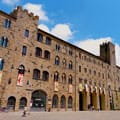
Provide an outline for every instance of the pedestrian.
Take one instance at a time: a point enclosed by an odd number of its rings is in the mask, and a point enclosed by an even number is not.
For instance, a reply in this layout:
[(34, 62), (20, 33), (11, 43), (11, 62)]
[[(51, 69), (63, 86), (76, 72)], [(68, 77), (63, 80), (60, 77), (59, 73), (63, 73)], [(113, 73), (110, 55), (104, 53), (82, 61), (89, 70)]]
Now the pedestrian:
[(26, 117), (27, 110), (27, 106), (24, 107), (23, 115), (21, 116)]

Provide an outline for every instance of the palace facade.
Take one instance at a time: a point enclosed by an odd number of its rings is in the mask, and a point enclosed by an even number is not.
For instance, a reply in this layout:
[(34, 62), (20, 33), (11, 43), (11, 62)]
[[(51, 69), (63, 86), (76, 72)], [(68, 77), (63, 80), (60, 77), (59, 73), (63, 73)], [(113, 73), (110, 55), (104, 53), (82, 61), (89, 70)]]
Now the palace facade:
[(106, 110), (120, 109), (120, 67), (116, 65), (115, 52), (115, 46), (111, 42), (100, 44), (100, 56), (96, 56), (88, 52), (54, 36), (42, 30), (38, 29), (38, 24), (39, 18), (26, 10), (24, 10), (19, 6), (9, 14), (8, 14), (0, 10), (0, 107), (7, 107), (8, 109), (17, 111), (23, 109), (27, 105), (31, 110), (58, 111), (67, 111), (71, 110), (75, 111), (88, 110), (88, 105), (94, 106), (95, 109)]

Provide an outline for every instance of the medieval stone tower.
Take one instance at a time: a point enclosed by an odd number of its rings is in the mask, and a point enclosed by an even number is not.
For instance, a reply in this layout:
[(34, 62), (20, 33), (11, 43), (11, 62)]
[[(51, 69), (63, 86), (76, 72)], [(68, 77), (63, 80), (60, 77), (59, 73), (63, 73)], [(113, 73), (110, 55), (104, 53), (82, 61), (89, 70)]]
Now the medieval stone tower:
[(100, 56), (103, 60), (111, 65), (116, 65), (115, 51), (115, 46), (110, 42), (106, 43), (102, 43), (104, 44), (100, 45)]

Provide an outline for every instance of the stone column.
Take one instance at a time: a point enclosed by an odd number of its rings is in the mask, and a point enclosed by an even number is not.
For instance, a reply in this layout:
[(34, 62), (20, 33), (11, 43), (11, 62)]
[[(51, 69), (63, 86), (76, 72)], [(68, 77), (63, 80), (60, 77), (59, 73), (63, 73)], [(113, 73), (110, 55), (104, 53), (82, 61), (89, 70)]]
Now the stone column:
[(87, 109), (88, 111), (88, 106), (90, 103), (90, 92), (91, 91), (87, 92)]
[(97, 91), (97, 109), (100, 109), (100, 104), (99, 95), (99, 91)]
[(19, 111), (19, 106), (20, 100), (17, 96), (16, 98), (15, 109), (15, 111)]
[(68, 109), (68, 98), (66, 96), (66, 102), (65, 111), (69, 110)]

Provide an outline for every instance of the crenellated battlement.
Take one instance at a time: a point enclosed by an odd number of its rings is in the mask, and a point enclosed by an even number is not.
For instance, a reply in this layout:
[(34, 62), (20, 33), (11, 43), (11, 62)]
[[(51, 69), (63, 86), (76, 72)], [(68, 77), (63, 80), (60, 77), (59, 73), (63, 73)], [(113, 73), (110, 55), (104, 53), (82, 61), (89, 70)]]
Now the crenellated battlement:
[(20, 14), (21, 12), (27, 15), (33, 19), (34, 20), (39, 20), (39, 16), (33, 15), (35, 14), (31, 12), (29, 13), (30, 12), (26, 9), (24, 9), (20, 6), (17, 6), (17, 9), (16, 7), (10, 15), (12, 15), (12, 16), (17, 18), (19, 16), (19, 12)]

